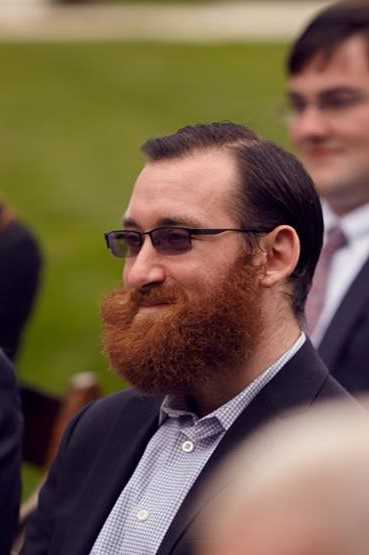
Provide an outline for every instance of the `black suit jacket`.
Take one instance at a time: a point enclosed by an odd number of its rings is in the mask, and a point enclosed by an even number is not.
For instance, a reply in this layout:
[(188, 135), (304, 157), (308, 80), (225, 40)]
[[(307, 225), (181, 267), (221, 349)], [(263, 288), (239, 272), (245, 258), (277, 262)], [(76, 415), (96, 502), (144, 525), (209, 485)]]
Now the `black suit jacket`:
[(18, 394), (16, 385), (14, 369), (0, 349), (0, 554), (5, 555), (9, 553), (17, 527), (20, 493), (21, 438), (22, 434), (22, 419)]
[(318, 349), (320, 355), (334, 376), (346, 389), (355, 394), (369, 391), (369, 258), (355, 279), (344, 297), (323, 337)]
[[(30, 525), (23, 555), (87, 555), (121, 491), (131, 476), (141, 457), (148, 442), (157, 429), (161, 398), (146, 398), (131, 389), (90, 405), (74, 420), (65, 435), (59, 453), (48, 480), (41, 494), (39, 508)], [(329, 374), (308, 340), (301, 349), (265, 388), (257, 396), (238, 418), (218, 446), (181, 506), (158, 551), (160, 555), (188, 555), (193, 552), (191, 533), (191, 525), (201, 508), (196, 500), (196, 495), (204, 482), (231, 451), (260, 426), (283, 411), (297, 405), (310, 405), (316, 401), (330, 397), (342, 397), (354, 401)]]

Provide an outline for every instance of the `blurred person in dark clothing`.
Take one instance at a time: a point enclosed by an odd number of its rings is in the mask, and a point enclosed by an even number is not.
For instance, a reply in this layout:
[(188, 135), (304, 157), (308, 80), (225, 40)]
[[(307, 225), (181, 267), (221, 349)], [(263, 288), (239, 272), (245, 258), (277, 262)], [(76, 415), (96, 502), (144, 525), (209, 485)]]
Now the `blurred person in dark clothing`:
[(22, 420), (19, 399), (16, 384), (14, 367), (0, 348), (0, 555), (7, 555), (10, 551), (17, 527), (20, 496), (20, 474), (21, 454)]
[(326, 8), (316, 16), (293, 44), (287, 63), (290, 137), (306, 169), (310, 174), (323, 201), (325, 232), (323, 249), (306, 306), (308, 333), (331, 372), (349, 391), (357, 393), (369, 390), (369, 1), (353, 1), (334, 4)]
[(32, 233), (23, 223), (19, 222), (13, 213), (4, 203), (0, 202), (0, 346), (9, 358), (15, 360), (20, 347), (23, 331), (32, 310), (39, 286), (42, 263), (42, 257), (38, 243)]

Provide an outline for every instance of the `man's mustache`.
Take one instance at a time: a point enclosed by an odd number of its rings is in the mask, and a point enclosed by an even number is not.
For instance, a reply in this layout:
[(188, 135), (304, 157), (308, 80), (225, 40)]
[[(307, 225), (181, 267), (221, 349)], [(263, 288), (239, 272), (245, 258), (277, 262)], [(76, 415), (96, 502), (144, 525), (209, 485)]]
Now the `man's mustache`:
[(317, 135), (311, 134), (311, 136), (306, 137), (304, 141), (303, 142), (306, 147), (322, 147), (333, 150), (337, 149), (340, 145), (336, 142), (338, 141), (333, 140), (328, 137)]
[(144, 306), (145, 307), (150, 306), (154, 306), (160, 304), (173, 304), (178, 302), (179, 298), (183, 298), (183, 294), (180, 294), (177, 288), (173, 288), (161, 287), (160, 286), (147, 289), (143, 288), (135, 292), (135, 301), (138, 307)]
[(113, 315), (118, 316), (126, 316), (131, 315), (131, 317), (142, 307), (154, 306), (161, 304), (176, 304), (184, 301), (188, 298), (184, 291), (177, 286), (158, 286), (145, 287), (134, 289), (119, 288), (114, 291), (104, 299), (102, 310), (104, 319), (110, 320)]

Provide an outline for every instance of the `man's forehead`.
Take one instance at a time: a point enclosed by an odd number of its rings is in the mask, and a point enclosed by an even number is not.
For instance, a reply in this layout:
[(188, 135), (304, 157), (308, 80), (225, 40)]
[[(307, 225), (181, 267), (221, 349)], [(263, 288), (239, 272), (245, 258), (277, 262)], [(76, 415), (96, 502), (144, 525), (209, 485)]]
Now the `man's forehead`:
[(322, 50), (317, 52), (304, 66), (301, 71), (296, 74), (290, 76), (288, 81), (289, 91), (294, 90), (317, 86), (328, 89), (334, 86), (347, 86), (348, 84), (365, 85), (369, 85), (369, 54), (368, 45), (365, 39), (358, 34), (348, 39), (340, 45), (330, 51)]
[(196, 202), (204, 196), (222, 194), (228, 191), (234, 183), (236, 175), (235, 165), (230, 157), (219, 154), (218, 157), (214, 152), (195, 155), (184, 158), (151, 162), (146, 164), (136, 180), (133, 190), (131, 200), (144, 198), (148, 201), (157, 201), (163, 197), (173, 201), (178, 199), (178, 202), (185, 199), (189, 202)]
[(229, 198), (234, 190), (238, 174), (235, 162), (231, 154), (223, 150), (212, 150), (197, 152), (183, 158), (162, 160), (147, 163), (136, 180), (126, 213), (126, 217), (138, 221), (149, 217), (158, 219), (169, 218), (178, 220), (180, 226), (180, 219), (185, 220), (200, 220), (212, 209), (219, 213), (227, 207)]
[[(166, 183), (175, 185), (179, 183), (182, 184), (186, 183), (189, 188), (195, 188), (210, 181), (214, 183), (220, 182), (223, 177), (226, 184), (234, 180), (236, 170), (236, 166), (234, 158), (229, 150), (218, 148), (209, 148), (202, 150), (196, 150), (182, 157), (164, 159), (156, 161), (148, 161), (143, 168), (138, 177), (135, 184), (135, 188), (143, 184), (157, 186), (161, 183)], [(201, 182), (193, 182), (194, 179), (201, 179)]]

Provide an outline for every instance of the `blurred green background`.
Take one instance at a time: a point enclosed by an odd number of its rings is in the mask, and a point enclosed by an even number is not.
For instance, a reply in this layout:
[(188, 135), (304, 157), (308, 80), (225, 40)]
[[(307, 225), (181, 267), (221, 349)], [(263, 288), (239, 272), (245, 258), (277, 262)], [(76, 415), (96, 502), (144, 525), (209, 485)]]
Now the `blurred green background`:
[(280, 114), (284, 85), (283, 66), (286, 48), (283, 44), (184, 45), (112, 42), (78, 43), (0, 43), (0, 63), (2, 70), (0, 93), (1, 138), (0, 159), (1, 182), (0, 193), (39, 237), (46, 261), (40, 297), (26, 332), (18, 367), (20, 379), (54, 393), (63, 392), (72, 373), (88, 370), (97, 372), (106, 394), (123, 386), (110, 370), (101, 352), (99, 308), (102, 296), (120, 283), (122, 263), (110, 255), (104, 244), (103, 232), (118, 227), (136, 175), (143, 163), (138, 147), (149, 137), (169, 133), (186, 124), (203, 121), (230, 120), (246, 123), (263, 135), (285, 145), (286, 134)]

